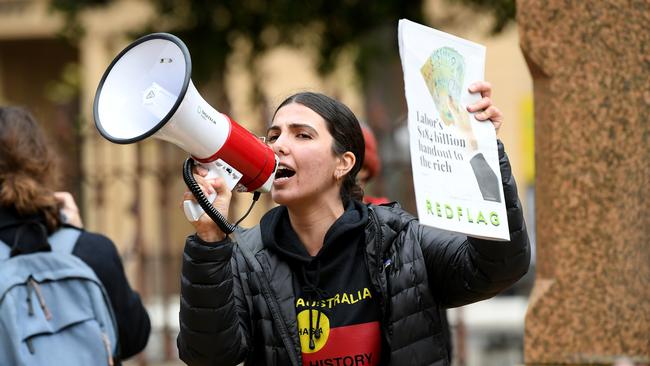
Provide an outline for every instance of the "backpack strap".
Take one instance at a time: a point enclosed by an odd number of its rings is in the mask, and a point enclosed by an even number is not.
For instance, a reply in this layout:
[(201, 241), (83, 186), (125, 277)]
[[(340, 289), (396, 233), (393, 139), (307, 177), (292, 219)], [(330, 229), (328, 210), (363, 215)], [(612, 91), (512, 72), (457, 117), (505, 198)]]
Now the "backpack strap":
[(69, 227), (62, 227), (47, 238), (53, 251), (57, 252), (61, 252), (71, 254), (81, 233), (81, 230), (75, 228)]
[[(67, 253), (71, 254), (81, 233), (81, 230), (70, 227), (62, 227), (47, 238), (53, 251)], [(10, 258), (11, 246), (0, 240), (0, 260), (4, 260)]]
[[(1, 240), (0, 241), (0, 260), (5, 260), (9, 258), (11, 253), (12, 245)], [(0, 226), (0, 230), (3, 230), (9, 228), (20, 226), (23, 223), (15, 222), (10, 222)]]
[(10, 245), (5, 243), (4, 241), (0, 240), (0, 260), (5, 260), (9, 258), (11, 249)]

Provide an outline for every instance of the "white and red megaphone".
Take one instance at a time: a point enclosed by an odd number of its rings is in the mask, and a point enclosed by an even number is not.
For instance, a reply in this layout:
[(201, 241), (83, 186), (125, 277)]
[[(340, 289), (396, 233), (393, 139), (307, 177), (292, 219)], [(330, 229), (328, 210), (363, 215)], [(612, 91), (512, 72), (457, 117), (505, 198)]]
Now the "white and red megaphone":
[[(224, 114), (219, 112), (208, 104), (197, 91), (191, 80), (191, 59), (188, 49), (180, 39), (173, 35), (165, 33), (153, 33), (137, 39), (117, 55), (103, 75), (97, 90), (94, 102), (94, 117), (96, 126), (103, 137), (115, 143), (126, 144), (137, 142), (151, 136), (173, 143), (189, 153), (197, 161), (201, 163), (210, 171), (209, 176), (223, 176), (230, 189), (235, 188), (239, 191), (250, 191), (267, 192), (271, 189), (277, 164), (277, 158), (269, 146)], [(185, 201), (185, 213), (189, 220), (194, 221), (204, 212), (196, 203)], [(210, 203), (214, 197), (209, 197)]]

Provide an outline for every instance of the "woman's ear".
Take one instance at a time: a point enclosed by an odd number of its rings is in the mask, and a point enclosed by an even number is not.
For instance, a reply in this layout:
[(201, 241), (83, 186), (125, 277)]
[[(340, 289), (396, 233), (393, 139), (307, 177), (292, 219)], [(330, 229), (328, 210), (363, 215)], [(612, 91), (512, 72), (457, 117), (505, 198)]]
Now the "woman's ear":
[(338, 159), (336, 174), (339, 178), (346, 174), (354, 167), (356, 160), (355, 154), (349, 151), (346, 152), (339, 156)]

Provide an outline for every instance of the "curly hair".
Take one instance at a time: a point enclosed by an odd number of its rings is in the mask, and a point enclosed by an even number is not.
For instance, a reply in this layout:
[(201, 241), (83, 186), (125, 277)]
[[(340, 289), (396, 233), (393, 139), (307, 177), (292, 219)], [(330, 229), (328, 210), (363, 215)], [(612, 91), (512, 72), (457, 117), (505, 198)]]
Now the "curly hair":
[(53, 187), (58, 187), (60, 181), (59, 164), (59, 159), (34, 117), (25, 109), (18, 107), (0, 107), (0, 206), (7, 207), (13, 207), (20, 215), (43, 214), (49, 231), (53, 230), (61, 225), (59, 214), (59, 204), (55, 198)]

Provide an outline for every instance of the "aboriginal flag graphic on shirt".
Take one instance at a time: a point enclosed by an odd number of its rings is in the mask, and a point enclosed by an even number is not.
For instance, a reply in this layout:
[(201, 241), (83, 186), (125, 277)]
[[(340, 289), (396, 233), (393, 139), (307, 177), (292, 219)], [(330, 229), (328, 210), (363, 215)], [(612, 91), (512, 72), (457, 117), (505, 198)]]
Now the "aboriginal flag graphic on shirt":
[(292, 272), (297, 322), (304, 366), (375, 366), (380, 364), (381, 340), (379, 300), (371, 282), (364, 256), (365, 242), (365, 228), (368, 218), (366, 205), (351, 200), (342, 216), (333, 224), (325, 235), (323, 247), (316, 256), (310, 256), (291, 225), (286, 208), (282, 206), (274, 208), (263, 217), (260, 224), (264, 245), (288, 263)]
[[(303, 366), (379, 365), (381, 341), (379, 321), (375, 318), (376, 312), (373, 305), (373, 297), (371, 292), (367, 287), (359, 290), (334, 294), (330, 298), (309, 304), (306, 300), (298, 299), (296, 308), (298, 321), (298, 329), (302, 352)], [(309, 321), (310, 313), (312, 319)]]

